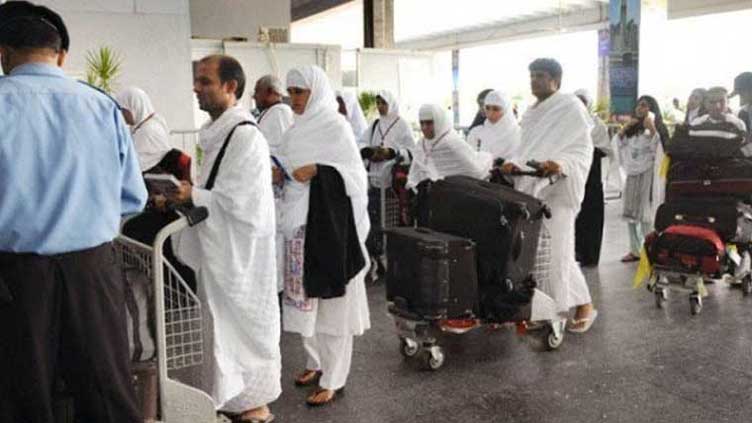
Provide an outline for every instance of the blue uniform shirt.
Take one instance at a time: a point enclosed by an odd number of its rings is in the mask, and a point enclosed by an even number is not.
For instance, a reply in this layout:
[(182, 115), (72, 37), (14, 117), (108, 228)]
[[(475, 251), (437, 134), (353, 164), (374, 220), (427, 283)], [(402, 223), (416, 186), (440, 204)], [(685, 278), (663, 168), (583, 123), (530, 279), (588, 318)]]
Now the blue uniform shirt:
[(25, 252), (49, 255), (91, 248), (112, 240), (118, 234), (121, 216), (139, 212), (143, 209), (147, 196), (132, 140), (116, 103), (106, 95), (66, 76), (60, 68), (36, 63), (17, 66), (7, 77), (0, 77), (0, 252)]

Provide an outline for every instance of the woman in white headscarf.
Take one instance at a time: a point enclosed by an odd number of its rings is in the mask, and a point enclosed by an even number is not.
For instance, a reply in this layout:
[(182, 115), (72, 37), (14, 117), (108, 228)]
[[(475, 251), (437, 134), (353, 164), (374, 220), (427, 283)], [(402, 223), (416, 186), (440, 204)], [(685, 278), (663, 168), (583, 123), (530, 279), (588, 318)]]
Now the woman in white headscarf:
[(426, 192), (423, 188), (425, 181), (434, 182), (448, 176), (461, 175), (482, 179), (488, 176), (492, 165), (493, 158), (489, 153), (476, 151), (453, 130), (448, 115), (440, 106), (433, 104), (424, 104), (419, 110), (419, 118), (423, 137), (415, 148), (407, 182), (407, 188), (412, 189), (418, 193), (416, 214), (418, 225), (425, 225), (427, 221)]
[[(319, 385), (306, 400), (310, 406), (328, 405), (344, 387), (350, 370), (354, 336), (361, 335), (371, 326), (364, 282), (367, 255), (365, 243), (370, 227), (367, 209), (368, 197), (367, 177), (350, 127), (346, 119), (338, 113), (334, 93), (323, 70), (315, 66), (303, 66), (290, 71), (287, 76), (287, 83), (294, 113), (294, 123), (285, 134), (281, 154), (282, 162), (292, 176), (292, 181), (286, 182), (282, 207), (283, 212), (281, 226), (285, 236), (287, 252), (283, 306), (283, 326), (285, 331), (302, 334), (307, 360), (306, 368), (296, 379), (297, 386)], [(344, 188), (337, 199), (327, 205), (334, 208), (344, 205), (352, 231), (347, 231), (344, 225), (331, 231), (330, 236), (315, 238), (311, 232), (319, 222), (311, 217), (318, 204), (317, 186), (326, 175), (334, 175), (335, 183)], [(340, 260), (349, 253), (342, 264), (349, 269), (338, 294), (317, 297), (312, 294), (314, 279), (306, 264), (313, 255), (319, 268), (327, 262)], [(329, 240), (321, 239), (340, 236), (343, 232), (349, 233), (348, 246), (352, 247), (354, 241), (356, 251), (337, 244), (338, 249), (328, 248)], [(341, 274), (332, 274), (342, 281)]]
[(434, 181), (453, 175), (464, 175), (481, 179), (487, 176), (491, 168), (492, 158), (488, 153), (474, 151), (453, 129), (447, 113), (439, 106), (434, 104), (424, 104), (419, 110), (419, 118), (423, 135), (415, 149), (408, 179), (407, 187), (414, 190), (420, 183), (427, 180)]
[[(408, 223), (409, 193), (404, 187), (406, 181), (404, 176), (400, 177), (409, 166), (412, 158), (412, 153), (416, 145), (411, 128), (407, 121), (400, 116), (398, 101), (390, 91), (382, 90), (377, 93), (376, 102), (379, 116), (364, 133), (358, 143), (365, 167), (368, 172), (370, 185), (369, 194), (369, 210), (372, 228), (367, 245), (371, 257), (372, 269), (376, 273), (369, 276), (373, 280), (385, 272), (383, 244), (383, 233), (381, 225), (381, 189), (394, 187), (400, 206), (400, 219), (404, 224)], [(397, 170), (397, 181), (391, 180)], [(394, 168), (398, 163), (402, 168)]]
[(484, 101), (484, 106), (486, 119), (483, 124), (472, 129), (468, 135), (467, 140), (471, 147), (476, 150), (489, 153), (494, 159), (511, 157), (519, 146), (520, 138), (520, 127), (514, 115), (511, 103), (507, 95), (496, 90), (487, 94)]
[(604, 224), (604, 193), (602, 171), (602, 159), (607, 158), (612, 159), (614, 155), (614, 150), (606, 127), (602, 120), (596, 114), (591, 112), (593, 100), (588, 91), (581, 88), (574, 93), (585, 106), (591, 116), (594, 125), (591, 131), (591, 136), (594, 148), (593, 158), (585, 188), (585, 195), (576, 222), (575, 247), (577, 260), (583, 266), (595, 266), (599, 263)]
[(120, 106), (125, 120), (131, 127), (131, 132), (142, 173), (146, 172), (155, 167), (167, 154), (171, 149), (169, 142), (169, 129), (165, 120), (156, 113), (149, 97), (144, 91), (136, 87), (128, 87), (116, 95), (116, 100)]
[(337, 92), (338, 111), (346, 117), (350, 124), (356, 141), (360, 139), (360, 138), (367, 128), (367, 123), (363, 111), (355, 94), (350, 92)]

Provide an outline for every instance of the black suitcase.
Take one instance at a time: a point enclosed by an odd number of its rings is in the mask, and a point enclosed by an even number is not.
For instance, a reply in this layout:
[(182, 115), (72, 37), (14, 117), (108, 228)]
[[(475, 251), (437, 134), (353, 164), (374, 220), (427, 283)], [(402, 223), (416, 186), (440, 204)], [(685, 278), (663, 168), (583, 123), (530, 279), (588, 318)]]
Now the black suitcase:
[(742, 199), (752, 199), (752, 159), (742, 158), (734, 159), (723, 159), (707, 162), (692, 160), (684, 160), (674, 163), (670, 168), (668, 175), (667, 198), (671, 199), (690, 196), (732, 196)]
[(475, 249), (475, 244), (468, 239), (432, 231), (425, 228), (393, 228), (385, 231), (387, 238), (387, 257), (388, 261), (386, 285), (387, 300), (393, 302), (401, 311), (412, 313), (429, 320), (473, 317), (477, 312), (477, 275)]
[(530, 279), (535, 262), (542, 220), (548, 210), (540, 200), (503, 185), (491, 183), (464, 176), (454, 176), (435, 182), (432, 188), (430, 202), (429, 225), (432, 229), (475, 240), (478, 259), (478, 281), (483, 314), (503, 320), (509, 317), (510, 308), (503, 305), (515, 304), (513, 308), (530, 300), (534, 283)]
[(702, 199), (683, 199), (673, 200), (660, 205), (656, 213), (655, 224), (655, 229), (660, 232), (664, 231), (669, 227), (675, 225), (691, 225), (705, 227), (716, 231), (724, 241), (745, 242), (752, 242), (752, 207), (731, 198), (704, 198)]
[(704, 160), (724, 158), (737, 158), (744, 157), (743, 149), (746, 143), (745, 133), (730, 123), (723, 122), (721, 123), (707, 123), (696, 126), (687, 126), (683, 125), (677, 126), (673, 136), (666, 147), (666, 153), (674, 159), (693, 159)]

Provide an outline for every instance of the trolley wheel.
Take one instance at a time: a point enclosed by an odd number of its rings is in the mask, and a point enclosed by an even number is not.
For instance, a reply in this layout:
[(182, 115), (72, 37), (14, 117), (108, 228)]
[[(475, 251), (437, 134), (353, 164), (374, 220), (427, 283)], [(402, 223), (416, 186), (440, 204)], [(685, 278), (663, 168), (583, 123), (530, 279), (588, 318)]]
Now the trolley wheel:
[(444, 351), (441, 347), (433, 346), (426, 350), (424, 356), (423, 355), (424, 364), (427, 370), (435, 371), (439, 369), (444, 366), (445, 360), (445, 355)]
[(702, 308), (702, 302), (701, 298), (698, 293), (693, 293), (690, 297), (689, 299), (690, 303), (690, 310), (692, 315), (697, 315), (701, 312)]
[(661, 287), (656, 287), (654, 291), (654, 292), (656, 307), (660, 308), (664, 308), (667, 302), (667, 300), (668, 294), (666, 289)]
[(752, 276), (748, 275), (743, 278), (741, 285), (742, 291), (742, 292), (744, 296), (749, 296), (752, 292)]
[(400, 338), (400, 352), (404, 358), (410, 358), (414, 357), (419, 353), (420, 349), (420, 345), (416, 342), (410, 339), (404, 338)]
[(555, 350), (559, 348), (563, 342), (564, 338), (564, 331), (562, 330), (560, 334), (557, 336), (552, 326), (549, 325), (546, 329), (544, 333), (544, 337), (545, 347), (547, 351), (551, 351)]

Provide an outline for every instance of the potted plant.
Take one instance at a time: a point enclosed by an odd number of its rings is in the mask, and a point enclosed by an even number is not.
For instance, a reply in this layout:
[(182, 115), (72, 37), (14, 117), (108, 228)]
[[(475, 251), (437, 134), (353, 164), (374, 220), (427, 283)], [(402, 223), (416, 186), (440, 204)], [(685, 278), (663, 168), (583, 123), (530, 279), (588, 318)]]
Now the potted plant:
[(122, 65), (123, 61), (122, 56), (113, 49), (107, 46), (103, 46), (95, 50), (91, 50), (87, 51), (86, 60), (86, 79), (89, 84), (97, 87), (111, 95), (114, 88), (116, 79), (118, 78), (122, 70)]

